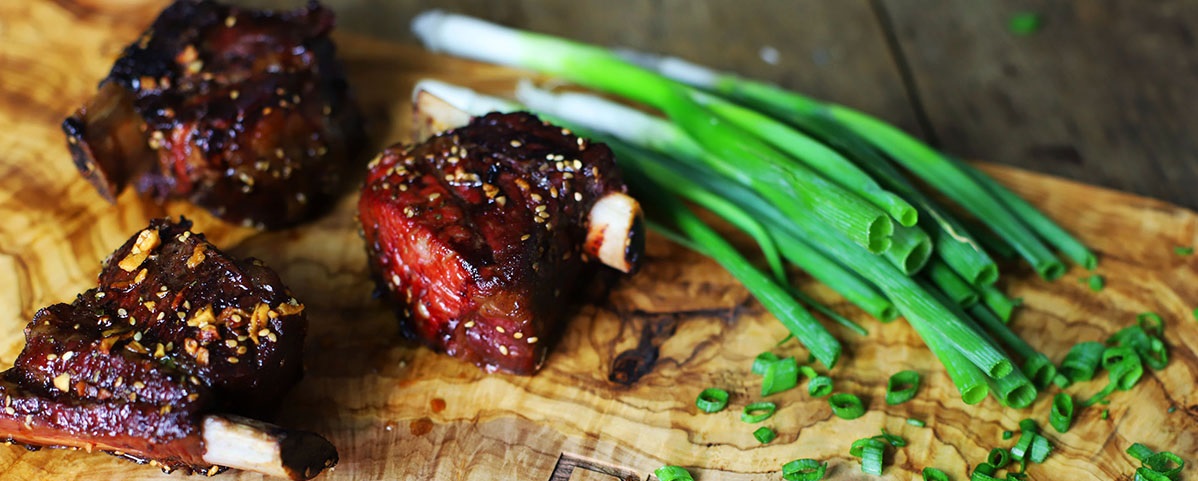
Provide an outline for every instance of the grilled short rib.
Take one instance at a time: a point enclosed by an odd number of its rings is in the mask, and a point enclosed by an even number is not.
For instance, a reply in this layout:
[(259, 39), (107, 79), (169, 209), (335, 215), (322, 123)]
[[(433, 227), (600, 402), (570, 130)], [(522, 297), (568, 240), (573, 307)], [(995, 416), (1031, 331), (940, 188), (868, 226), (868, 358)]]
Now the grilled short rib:
[[(39, 310), (25, 329), (26, 345), (11, 369), (0, 374), (0, 438), (27, 445), (72, 447), (116, 453), (143, 462), (148, 460), (168, 471), (176, 469), (212, 474), (231, 466), (299, 479), (310, 477), (337, 461), (335, 448), (316, 434), (287, 430), (239, 417), (267, 417), (279, 406), (282, 395), (301, 378), (302, 350), (307, 324), (303, 305), (292, 296), (274, 271), (253, 259), (234, 260), (189, 230), (190, 223), (155, 220), (107, 259), (99, 276), (99, 286), (80, 294), (72, 304), (56, 304)], [(277, 451), (273, 463), (247, 462), (253, 453)]]
[(314, 2), (305, 9), (280, 14), (226, 6), (207, 0), (178, 0), (167, 8), (138, 40), (127, 47), (101, 85), (96, 96), (62, 124), (75, 165), (109, 202), (128, 184), (160, 201), (170, 198), (185, 198), (228, 221), (267, 229), (293, 225), (323, 210), (342, 186), (341, 177), (364, 139), (360, 117), (349, 97), (347, 85), (328, 36), (334, 15)]
[[(604, 256), (603, 262), (628, 272), (634, 268), (644, 246), (639, 207), (627, 194), (608, 147), (592, 143), (526, 113), (501, 114), (492, 113), (414, 146), (392, 146), (371, 162), (358, 207), (373, 274), (383, 295), (396, 304), (403, 333), (429, 346), (491, 370), (530, 375), (540, 368), (570, 306), (599, 266), (589, 260)], [(616, 211), (624, 223), (617, 236), (604, 239), (606, 218)]]

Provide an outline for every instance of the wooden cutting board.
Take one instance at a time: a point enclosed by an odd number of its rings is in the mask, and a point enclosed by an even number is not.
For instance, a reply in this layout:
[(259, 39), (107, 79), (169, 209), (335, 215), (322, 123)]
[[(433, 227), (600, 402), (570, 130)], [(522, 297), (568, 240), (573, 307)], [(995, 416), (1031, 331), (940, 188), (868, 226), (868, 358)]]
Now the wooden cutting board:
[[(238, 256), (259, 256), (278, 271), (308, 307), (313, 326), (306, 353), (307, 378), (286, 398), (279, 422), (324, 433), (340, 448), (341, 464), (322, 479), (588, 479), (643, 479), (664, 463), (688, 466), (698, 479), (780, 479), (781, 464), (801, 456), (829, 461), (829, 479), (868, 479), (848, 452), (850, 442), (886, 429), (911, 443), (888, 456), (887, 479), (910, 479), (925, 466), (939, 467), (960, 480), (994, 447), (1014, 445), (1000, 436), (1028, 416), (1046, 423), (1050, 395), (1026, 410), (1003, 409), (993, 399), (966, 407), (940, 366), (904, 321), (881, 326), (798, 272), (795, 282), (866, 325), (872, 334), (862, 338), (836, 326), (831, 329), (847, 346), (841, 365), (832, 371), (837, 390), (861, 395), (871, 410), (851, 422), (833, 417), (826, 402), (797, 389), (771, 397), (781, 408), (766, 424), (780, 433), (774, 442), (761, 446), (738, 416), (742, 406), (759, 399), (759, 379), (748, 374), (753, 356), (764, 350), (806, 357), (794, 344), (773, 348), (786, 332), (743, 288), (711, 261), (652, 236), (644, 271), (619, 283), (609, 297), (581, 308), (540, 374), (529, 378), (489, 373), (400, 341), (390, 310), (371, 298), (363, 247), (353, 219), (356, 195), (347, 194), (330, 215), (288, 231), (262, 233), (228, 226), (185, 204), (155, 205), (126, 192), (115, 206), (106, 203), (73, 171), (58, 124), (90, 95), (120, 49), (147, 25), (162, 3), (149, 0), (126, 0), (95, 6), (86, 1), (33, 0), (0, 4), (0, 210), (0, 367), (9, 367), (23, 345), (22, 328), (39, 307), (69, 300), (93, 284), (102, 259), (154, 216), (182, 214), (196, 220), (196, 229)], [(983, 166), (1001, 181), (1032, 200), (1099, 252), (1107, 288), (1096, 294), (1080, 281), (1088, 273), (1076, 268), (1056, 283), (1043, 282), (1022, 266), (1006, 267), (1002, 281), (1011, 294), (1026, 299), (1011, 325), (1026, 339), (1056, 361), (1077, 341), (1098, 340), (1134, 322), (1137, 312), (1156, 311), (1166, 319), (1171, 361), (1165, 370), (1148, 373), (1134, 391), (1112, 395), (1108, 419), (1099, 418), (1104, 407), (1083, 409), (1068, 434), (1047, 433), (1057, 448), (1045, 463), (1029, 468), (1033, 479), (1127, 479), (1138, 465), (1123, 452), (1134, 441), (1198, 461), (1198, 394), (1193, 390), (1198, 371), (1198, 325), (1190, 312), (1198, 305), (1198, 256), (1177, 256), (1172, 247), (1198, 245), (1198, 214), (1165, 203), (1011, 169)], [(378, 146), (407, 138), (410, 90), (415, 80), (428, 75), (493, 91), (509, 88), (517, 72), (427, 54), (415, 48), (340, 35), (339, 46)], [(98, 454), (0, 447), (0, 479), (165, 479), (157, 470)], [(915, 400), (890, 408), (882, 401), (887, 376), (908, 367), (924, 374), (924, 386)], [(732, 391), (730, 410), (704, 415), (693, 406), (696, 393), (712, 385)], [(1072, 387), (1068, 392), (1086, 397), (1106, 385), (1104, 380)], [(259, 475), (232, 472), (222, 479), (259, 479)], [(924, 429), (906, 425), (907, 417), (925, 420)]]

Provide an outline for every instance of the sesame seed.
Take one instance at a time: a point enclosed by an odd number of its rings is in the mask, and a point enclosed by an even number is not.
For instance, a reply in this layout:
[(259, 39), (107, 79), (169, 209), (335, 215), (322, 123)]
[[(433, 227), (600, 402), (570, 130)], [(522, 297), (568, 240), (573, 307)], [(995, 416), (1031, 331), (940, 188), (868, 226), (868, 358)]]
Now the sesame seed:
[(525, 234), (521, 236), (520, 240), (523, 241), (527, 240), (532, 236), (529, 234)]
[(496, 331), (500, 333), (504, 333), (506, 332), (504, 328), (501, 326), (496, 326)]
[(574, 199), (577, 201), (581, 202), (583, 198), (582, 194), (579, 192), (575, 192), (574, 195)]
[(523, 144), (518, 140), (512, 140), (510, 143), (511, 146), (515, 148), (518, 148), (522, 146)]
[(523, 338), (524, 334), (521, 332), (517, 332), (513, 334), (513, 336), (515, 339), (519, 339)]
[(502, 355), (509, 355), (509, 351), (507, 347), (508, 346), (502, 345), (499, 346), (499, 351), (500, 351)]
[(56, 360), (58, 357), (58, 355), (53, 353), (49, 354), (46, 357), (47, 360)]
[(235, 364), (239, 363), (239, 359), (238, 358), (233, 356), (229, 356), (226, 360), (230, 363)]
[(229, 16), (225, 19), (224, 23), (227, 28), (231, 28), (235, 25), (237, 21), (236, 17), (233, 16)]
[(529, 344), (534, 344), (539, 341), (538, 337), (534, 337), (536, 336), (527, 338), (526, 342)]
[(225, 343), (227, 347), (232, 348), (237, 346), (237, 341), (233, 339), (226, 339)]
[(69, 351), (65, 353), (64, 353), (62, 357), (63, 361), (68, 361), (75, 355), (75, 351)]
[(231, 91), (229, 95), (230, 99), (234, 100), (238, 99), (240, 94), (239, 90), (236, 90), (236, 89)]
[(123, 318), (128, 316), (128, 311), (124, 308), (118, 308), (117, 312), (118, 316)]
[(475, 326), (475, 321), (471, 320), (472, 321), (468, 321), (464, 324), (464, 328), (471, 328)]

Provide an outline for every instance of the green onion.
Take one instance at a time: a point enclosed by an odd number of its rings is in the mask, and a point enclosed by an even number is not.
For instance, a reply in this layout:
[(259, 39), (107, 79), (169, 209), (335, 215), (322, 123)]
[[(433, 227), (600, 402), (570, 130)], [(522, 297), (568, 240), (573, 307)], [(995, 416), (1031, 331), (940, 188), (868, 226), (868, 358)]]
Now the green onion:
[(775, 403), (771, 402), (754, 402), (744, 407), (741, 417), (741, 421), (748, 423), (759, 423), (771, 417), (776, 411), (777, 407)]
[(901, 197), (885, 190), (872, 178), (838, 152), (770, 117), (739, 105), (705, 94), (694, 92), (692, 98), (718, 116), (754, 135), (794, 158), (886, 212), (902, 226), (912, 227), (917, 223), (918, 215), (917, 210)]
[(1074, 413), (1074, 405), (1072, 397), (1065, 393), (1059, 393), (1054, 396), (1050, 416), (1050, 423), (1058, 433), (1064, 433), (1068, 431), (1072, 424)]
[(1022, 432), (1029, 432), (1038, 434), (1040, 432), (1038, 424), (1034, 419), (1029, 418), (1025, 418), (1019, 422), (1019, 427)]
[(1101, 275), (1095, 274), (1091, 274), (1087, 279), (1088, 284), (1091, 290), (1095, 292), (1099, 292), (1103, 290), (1104, 286), (1105, 286), (1104, 279)]
[(922, 479), (925, 481), (949, 481), (949, 477), (942, 470), (932, 467), (925, 467), (922, 471)]
[(781, 287), (766, 275), (759, 271), (730, 244), (704, 223), (680, 201), (652, 186), (646, 187), (642, 177), (637, 184), (631, 181), (636, 177), (630, 176), (629, 182), (642, 200), (642, 204), (651, 214), (650, 218), (669, 219), (684, 238), (693, 240), (692, 247), (699, 247), (699, 252), (715, 260), (735, 277), (793, 334), (827, 367), (834, 367), (841, 350), (840, 343)]
[(993, 385), (992, 390), (996, 397), (1003, 405), (1021, 409), (1030, 406), (1036, 399), (1038, 392), (1036, 388), (1021, 370), (1014, 370), (1006, 376), (996, 379), (991, 379)]
[(1193, 316), (1197, 321), (1198, 319), (1198, 308), (1195, 308), (1192, 312)]
[(1130, 456), (1143, 463), (1150, 457), (1155, 454), (1155, 451), (1138, 442), (1128, 447), (1126, 451)]
[(815, 370), (815, 369), (809, 366), (803, 365), (805, 366), (799, 366), (799, 371), (802, 376), (807, 379), (813, 379), (819, 375)]
[(766, 368), (774, 362), (779, 360), (779, 357), (774, 353), (766, 351), (761, 353), (755, 357), (754, 362), (751, 369), (751, 373), (757, 375), (764, 375)]
[(700, 393), (696, 400), (696, 406), (702, 411), (708, 413), (713, 413), (721, 411), (727, 406), (729, 398), (729, 393), (725, 390), (717, 388), (707, 388)]
[(1016, 472), (1012, 473), (1008, 473), (1006, 479), (1008, 481), (1025, 481), (1028, 479), (1028, 475), (1025, 473)]
[(795, 460), (787, 463), (783, 466), (783, 478), (787, 481), (816, 481), (822, 479), (826, 473), (827, 464), (819, 462), (813, 459), (804, 458)]
[(1145, 312), (1137, 315), (1137, 322), (1140, 328), (1150, 335), (1157, 336), (1163, 335), (1164, 320), (1157, 314), (1153, 312)]
[(1167, 413), (1171, 414), (1175, 412), (1177, 410), (1177, 406), (1173, 405), (1174, 406), (1170, 406), (1167, 410)]
[(1036, 388), (1043, 389), (1056, 377), (1056, 367), (1044, 354), (1037, 351), (1016, 334), (989, 309), (980, 305), (975, 305), (968, 310), (971, 318), (993, 335), (1003, 344), (1018, 356), (1025, 359), (1021, 368), (1023, 372)]
[(668, 465), (658, 468), (653, 472), (659, 481), (693, 481), (693, 478), (687, 470), (677, 466)]
[(802, 303), (807, 305), (812, 309), (822, 314), (835, 322), (859, 335), (865, 336), (869, 333), (864, 327), (832, 310), (822, 303), (792, 286), (787, 285), (788, 292)]
[(1109, 419), (1109, 409), (1104, 409), (1099, 417), (1104, 420)]
[(862, 402), (857, 396), (847, 393), (836, 393), (829, 396), (829, 403), (834, 414), (843, 419), (849, 420), (858, 418), (865, 414), (866, 410)]
[(1029, 457), (1032, 462), (1038, 463), (1042, 463), (1051, 452), (1054, 447), (1049, 443), (1048, 439), (1041, 435), (1037, 435), (1031, 446)]
[[(1108, 403), (1106, 397), (1113, 393), (1118, 386), (1113, 380), (1108, 385), (1088, 399), (1080, 403), (1081, 406), (1086, 407), (1090, 406), (1096, 403)], [(1111, 374), (1113, 378), (1115, 374)]]
[(1008, 298), (1003, 292), (993, 285), (979, 287), (979, 291), (981, 295), (982, 303), (991, 309), (1004, 323), (1009, 322), (1015, 309), (1021, 302), (1020, 300)]
[(767, 365), (764, 374), (762, 386), (762, 397), (767, 396), (794, 388), (798, 383), (798, 367), (795, 359), (790, 357), (777, 360)]
[(1004, 440), (1008, 440), (1013, 437), (1013, 431), (1008, 430), (1004, 430), (1002, 434), (1002, 439)]
[(878, 439), (891, 445), (897, 447), (905, 447), (907, 444), (906, 440), (901, 437), (897, 435), (891, 434), (886, 431), (883, 427), (879, 436), (876, 436), (873, 438)]
[(866, 444), (862, 451), (862, 471), (876, 476), (880, 476), (883, 470), (884, 444), (878, 442)]
[(1038, 31), (1042, 25), (1042, 18), (1038, 13), (1024, 11), (1016, 13), (1009, 18), (1007, 27), (1010, 32), (1017, 36), (1028, 36)]
[(882, 255), (906, 275), (912, 275), (920, 271), (926, 264), (930, 258), (933, 250), (933, 245), (930, 237), (920, 227), (907, 227), (901, 226), (896, 226), (891, 238), (891, 245)]
[(1011, 455), (1016, 460), (1023, 460), (1027, 454), (1028, 455), (1034, 440), (1040, 437), (1036, 432), (1022, 431), (1020, 435), (1019, 439), (1014, 447), (1011, 448)]
[(1171, 479), (1177, 476), (1184, 467), (1186, 463), (1183, 459), (1171, 452), (1165, 451), (1160, 451), (1148, 457), (1142, 461), (1145, 467), (1148, 467), (1154, 471), (1164, 475)]
[(1174, 252), (1178, 255), (1186, 256), (1191, 255), (1195, 252), (1193, 247), (1178, 246), (1174, 248)]
[(1164, 474), (1153, 470), (1147, 467), (1139, 467), (1135, 472), (1134, 481), (1172, 481), (1172, 479)]
[(889, 405), (895, 405), (903, 403), (914, 397), (920, 385), (921, 376), (918, 372), (911, 370), (905, 370), (894, 374), (888, 379), (886, 395), (886, 403)]
[(928, 263), (926, 271), (931, 282), (947, 295), (950, 300), (965, 308), (971, 307), (979, 302), (979, 295), (969, 283), (962, 278), (946, 264), (938, 259), (933, 259)]
[(993, 466), (997, 469), (1001, 469), (1011, 462), (1011, 455), (1009, 450), (1000, 448), (993, 448), (990, 452), (987, 458), (987, 463)]
[(1101, 342), (1089, 341), (1074, 345), (1066, 355), (1061, 364), (1060, 372), (1072, 382), (1079, 382), (1091, 380), (1101, 362), (1105, 347)]
[(997, 469), (988, 463), (980, 463), (971, 474), (970, 481), (990, 481), (992, 480), (997, 481), (998, 478), (993, 476)]
[(917, 427), (925, 427), (927, 424), (923, 421), (919, 419), (913, 418), (909, 418), (906, 420), (907, 424)]
[(1107, 370), (1112, 384), (1120, 390), (1129, 390), (1141, 378), (1143, 371), (1141, 360), (1135, 350), (1129, 347), (1110, 347), (1103, 352), (1102, 362), (1103, 368)]
[(820, 375), (812, 378), (808, 381), (808, 390), (809, 394), (815, 397), (822, 397), (830, 394), (833, 389), (833, 379), (827, 376)]
[(776, 438), (776, 432), (772, 429), (764, 426), (759, 428), (753, 432), (754, 437), (762, 444), (767, 444)]

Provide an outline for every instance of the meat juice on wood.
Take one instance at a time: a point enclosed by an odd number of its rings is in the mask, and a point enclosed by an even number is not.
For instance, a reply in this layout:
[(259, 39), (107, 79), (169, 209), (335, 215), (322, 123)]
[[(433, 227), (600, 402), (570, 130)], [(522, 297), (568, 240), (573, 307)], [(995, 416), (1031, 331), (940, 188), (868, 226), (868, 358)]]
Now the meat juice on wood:
[(222, 5), (206, 0), (179, 0), (165, 9), (140, 38), (127, 47), (102, 83), (96, 96), (62, 124), (76, 167), (111, 202), (128, 183), (157, 200), (184, 198), (231, 222), (269, 228), (288, 226), (306, 219), (328, 207), (342, 185), (342, 177), (364, 139), (360, 117), (349, 97), (347, 85), (328, 36), (333, 24), (333, 13), (313, 2), (305, 9), (282, 13), (257, 11)]
[[(373, 273), (383, 295), (396, 305), (403, 333), (431, 347), (489, 369), (529, 375), (539, 369), (580, 291), (601, 266), (593, 261), (599, 245), (588, 246), (587, 237), (595, 237), (592, 207), (608, 197), (628, 198), (610, 150), (525, 113), (503, 114), (493, 113), (413, 146), (392, 146), (371, 162), (358, 207)], [(619, 244), (624, 271), (634, 268), (644, 244), (640, 223), (632, 220)], [(640, 219), (638, 209), (628, 215)]]

